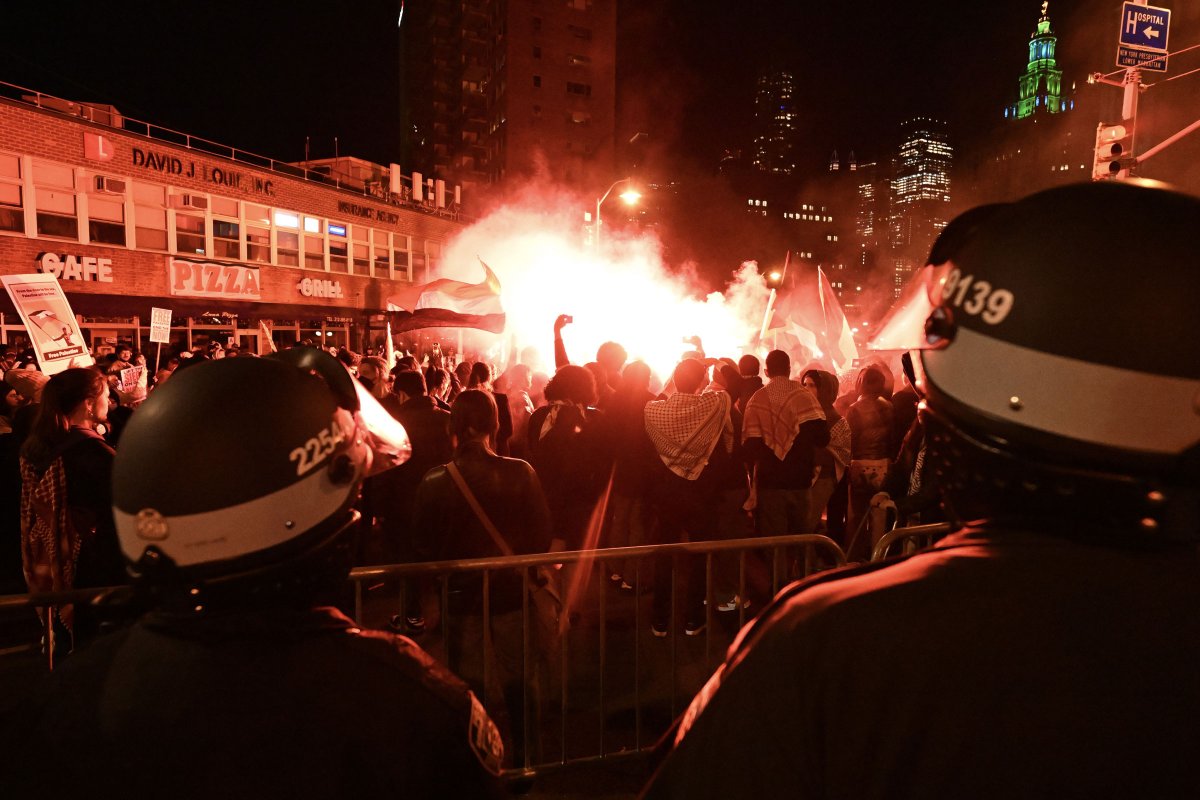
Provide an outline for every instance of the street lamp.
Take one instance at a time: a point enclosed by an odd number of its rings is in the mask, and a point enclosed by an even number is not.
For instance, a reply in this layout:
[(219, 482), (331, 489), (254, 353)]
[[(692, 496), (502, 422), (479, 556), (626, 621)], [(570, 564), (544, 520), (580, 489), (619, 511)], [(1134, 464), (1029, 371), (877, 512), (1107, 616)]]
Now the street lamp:
[[(632, 179), (628, 177), (615, 181), (596, 202), (596, 212), (594, 222), (594, 244), (598, 251), (600, 244), (601, 216), (601, 207), (615, 188), (622, 184), (629, 183)], [(619, 196), (627, 205), (634, 205), (641, 197), (641, 193), (631, 187), (622, 192)]]

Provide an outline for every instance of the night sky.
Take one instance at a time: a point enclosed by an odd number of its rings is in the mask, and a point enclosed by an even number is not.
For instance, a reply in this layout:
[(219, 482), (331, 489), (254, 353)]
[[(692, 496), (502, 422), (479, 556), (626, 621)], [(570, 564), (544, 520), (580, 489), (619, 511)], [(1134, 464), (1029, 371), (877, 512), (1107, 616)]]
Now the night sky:
[[(956, 147), (969, 149), (1002, 121), (1002, 107), (1015, 100), (1029, 36), (1041, 11), (1036, 0), (959, 1), (814, 3), (801, 1), (622, 0), (621, 86), (624, 92), (618, 141), (640, 130), (649, 134), (649, 157), (667, 165), (710, 167), (724, 148), (745, 145), (755, 74), (767, 62), (795, 69), (800, 84), (805, 140), (802, 168), (822, 170), (832, 150), (854, 150), (861, 160), (886, 154), (895, 144), (897, 125), (906, 116), (924, 114), (947, 118)], [(394, 0), (354, 3), (137, 2), (22, 2), (6, 9), (6, 43), (0, 50), (0, 79), (76, 100), (111, 103), (127, 114), (280, 159), (303, 158), (308, 136), (312, 158), (333, 156), (335, 135), (339, 152), (386, 163), (397, 158), (397, 39)], [(1119, 104), (1120, 90), (1083, 85), (1088, 71), (1112, 71), (1120, 3), (1109, 0), (1051, 0), (1050, 15), (1059, 38), (1059, 62), (1083, 92), (1098, 93), (1110, 107)], [(1167, 112), (1163, 130), (1179, 115), (1183, 125), (1195, 119), (1200, 75), (1172, 83), (1143, 100), (1143, 110)], [(1176, 11), (1170, 38), (1174, 49), (1200, 40), (1200, 9)], [(1200, 66), (1200, 55), (1178, 56), (1171, 75)]]

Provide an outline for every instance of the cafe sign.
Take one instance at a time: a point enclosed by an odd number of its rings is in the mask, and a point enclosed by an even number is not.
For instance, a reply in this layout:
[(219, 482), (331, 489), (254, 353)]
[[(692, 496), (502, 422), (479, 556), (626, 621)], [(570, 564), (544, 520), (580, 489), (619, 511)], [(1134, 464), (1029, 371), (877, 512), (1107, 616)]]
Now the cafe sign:
[(60, 255), (52, 252), (46, 252), (38, 255), (36, 259), (36, 267), (39, 272), (52, 275), (62, 281), (80, 281), (113, 283), (112, 259), (107, 258), (69, 254)]
[(191, 261), (173, 258), (169, 262), (169, 283), (171, 296), (197, 297), (252, 301), (261, 301), (260, 269), (251, 267)]

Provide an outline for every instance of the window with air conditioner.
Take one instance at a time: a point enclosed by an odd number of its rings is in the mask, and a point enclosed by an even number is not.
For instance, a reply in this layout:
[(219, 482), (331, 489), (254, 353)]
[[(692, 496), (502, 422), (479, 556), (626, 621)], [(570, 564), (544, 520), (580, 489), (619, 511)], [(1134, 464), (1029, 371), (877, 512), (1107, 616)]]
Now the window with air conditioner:
[(93, 191), (96, 193), (122, 195), (126, 192), (128, 182), (123, 179), (115, 178), (102, 175), (95, 175), (93, 178)]

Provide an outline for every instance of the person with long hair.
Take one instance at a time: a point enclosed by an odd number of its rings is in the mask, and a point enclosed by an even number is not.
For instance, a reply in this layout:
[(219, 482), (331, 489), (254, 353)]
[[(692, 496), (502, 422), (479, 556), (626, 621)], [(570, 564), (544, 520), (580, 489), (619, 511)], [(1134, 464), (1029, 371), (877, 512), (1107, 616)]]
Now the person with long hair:
[[(71, 368), (52, 376), (43, 389), (40, 407), (21, 451), (21, 540), (23, 567), (30, 592), (60, 591), (125, 582), (125, 572), (111, 511), (111, 477), (114, 452), (97, 429), (106, 422), (110, 405), (107, 381), (97, 369)], [(63, 605), (49, 610), (54, 616), (53, 632), (67, 637), (56, 645), (46, 642), (58, 652), (68, 652), (74, 644), (95, 634), (97, 622), (85, 609)]]

